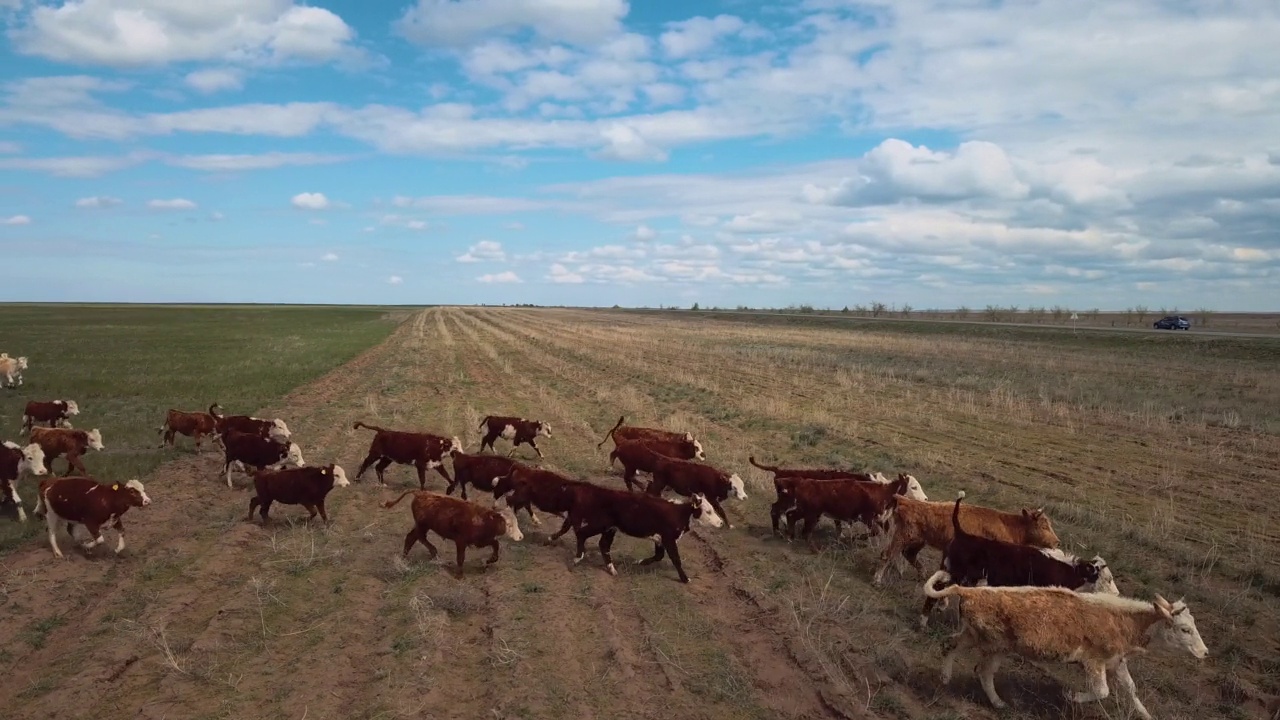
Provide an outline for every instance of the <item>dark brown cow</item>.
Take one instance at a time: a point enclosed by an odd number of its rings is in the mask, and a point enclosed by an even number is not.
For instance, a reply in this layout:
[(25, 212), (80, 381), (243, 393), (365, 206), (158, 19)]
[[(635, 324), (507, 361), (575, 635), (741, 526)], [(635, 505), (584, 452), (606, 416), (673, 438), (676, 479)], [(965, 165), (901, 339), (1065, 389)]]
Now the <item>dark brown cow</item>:
[(876, 522), (881, 515), (895, 506), (897, 497), (906, 494), (909, 483), (905, 475), (900, 475), (898, 480), (886, 485), (874, 482), (848, 481), (829, 481), (801, 478), (796, 478), (791, 490), (796, 506), (786, 513), (789, 538), (794, 539), (798, 519), (805, 519), (802, 535), (814, 552), (818, 551), (810, 536), (816, 522), (824, 514), (846, 522), (862, 521), (873, 533), (878, 529)]
[(719, 515), (730, 530), (733, 526), (720, 503), (727, 501), (731, 493), (738, 500), (747, 500), (743, 480), (735, 473), (731, 474), (709, 465), (659, 456), (654, 468), (651, 481), (645, 491), (651, 495), (660, 496), (663, 490), (668, 488), (685, 497), (691, 497), (696, 494), (702, 495)]
[[(506, 496), (506, 503), (514, 511), (526, 509), (535, 527), (542, 524), (534, 512), (534, 508), (564, 518), (564, 523), (556, 537), (567, 531), (569, 503), (573, 498), (560, 492), (564, 486), (587, 483), (550, 470), (517, 465), (506, 475), (498, 478), (494, 483), (492, 493), (496, 502)], [(553, 540), (547, 539), (549, 545)]]
[(242, 469), (250, 467), (260, 470), (269, 466), (293, 465), (299, 467), (304, 467), (305, 463), (298, 444), (290, 442), (281, 442), (255, 434), (245, 433), (232, 430), (222, 434), (224, 449), (224, 474), (228, 487), (233, 487), (231, 480), (231, 465), (238, 462)]
[(640, 484), (635, 477), (637, 472), (653, 473), (660, 458), (665, 457), (673, 459), (688, 459), (681, 450), (681, 444), (664, 440), (617, 440), (609, 456), (609, 462), (611, 466), (616, 460), (623, 465), (623, 479), (628, 489), (639, 488)]
[(218, 435), (224, 435), (230, 431), (234, 431), (251, 434), (255, 434), (261, 437), (268, 437), (277, 441), (287, 443), (291, 438), (291, 433), (284, 421), (278, 418), (274, 419), (266, 419), (243, 415), (235, 415), (231, 416), (219, 415), (216, 420)]
[[(1091, 560), (1081, 559), (1059, 550), (1018, 544), (966, 533), (961, 526), (960, 511), (965, 492), (959, 491), (952, 514), (953, 537), (943, 554), (941, 568), (947, 572), (950, 584), (974, 586), (981, 582), (993, 587), (1023, 586), (1060, 587), (1079, 592), (1091, 592), (1120, 595), (1113, 576), (1103, 558), (1096, 556)], [(925, 628), (932, 608), (938, 601), (932, 597), (926, 597), (920, 616), (920, 626)]]
[(57, 543), (56, 533), (59, 522), (65, 522), (68, 534), (74, 542), (74, 523), (84, 524), (92, 540), (81, 545), (87, 550), (104, 543), (102, 528), (110, 523), (119, 536), (114, 553), (119, 554), (125, 547), (124, 532), (121, 517), (130, 507), (145, 507), (151, 503), (142, 483), (135, 479), (123, 484), (101, 484), (88, 477), (48, 477), (40, 482), (35, 514), (46, 518), (50, 545), (56, 557), (64, 557)]
[(15, 505), (19, 521), (26, 522), (27, 518), (21, 499), (17, 493), (16, 484), (23, 475), (28, 474), (35, 476), (47, 475), (48, 471), (45, 466), (43, 449), (37, 444), (31, 443), (24, 447), (6, 440), (0, 447), (0, 505), (10, 501)]
[(501, 503), (491, 509), (463, 500), (424, 490), (414, 491), (408, 490), (393, 501), (384, 502), (382, 507), (390, 509), (410, 494), (414, 495), (411, 508), (415, 524), (405, 537), (403, 555), (407, 557), (415, 542), (421, 542), (428, 550), (433, 561), (439, 553), (427, 538), (428, 532), (433, 531), (448, 540), (454, 540), (456, 547), (457, 576), (462, 577), (466, 547), (491, 547), (493, 552), (486, 565), (496, 563), (500, 553), (499, 537), (505, 536), (517, 542), (523, 538), (512, 510)]
[(444, 457), (455, 451), (461, 452), (464, 448), (457, 436), (450, 438), (429, 433), (390, 430), (356, 421), (353, 429), (369, 429), (375, 432), (369, 450), (356, 475), (356, 481), (376, 461), (375, 470), (380, 484), (385, 485), (384, 470), (393, 463), (415, 466), (421, 489), (425, 489), (427, 469), (433, 469), (451, 485), (454, 481), (443, 467)]
[(73, 469), (83, 474), (87, 472), (80, 458), (90, 449), (100, 451), (104, 449), (99, 429), (84, 430), (32, 427), (30, 434), (30, 441), (40, 445), (44, 452), (44, 462), (46, 469), (52, 471), (52, 461), (64, 454), (69, 465), (64, 475), (70, 475)]
[(158, 431), (163, 434), (161, 447), (175, 447), (175, 434), (193, 437), (197, 451), (201, 450), (204, 436), (209, 435), (220, 441), (218, 432), (220, 419), (224, 418), (221, 406), (215, 402), (209, 408), (207, 412), (191, 412), (172, 409), (167, 410), (165, 421)]
[(44, 422), (51, 428), (60, 426), (68, 428), (72, 428), (69, 418), (79, 414), (78, 404), (71, 400), (55, 400), (51, 401), (29, 401), (25, 406), (21, 429), (26, 432), (30, 431), (35, 423)]
[(513, 467), (524, 465), (513, 459), (495, 455), (469, 454), (454, 450), (451, 454), (453, 465), (453, 480), (448, 487), (445, 494), (450, 496), (456, 487), (460, 487), (463, 500), (467, 499), (467, 484), (485, 492), (492, 492), (497, 479), (510, 473)]
[[(689, 530), (691, 519), (713, 527), (722, 527), (722, 521), (705, 498), (696, 492), (688, 502), (675, 502), (645, 494), (598, 486), (588, 483), (561, 486), (559, 493), (571, 496), (567, 503), (570, 507), (566, 524), (573, 527), (576, 539), (575, 565), (584, 558), (586, 540), (600, 534), (599, 548), (607, 571), (613, 575), (618, 574), (609, 552), (618, 530), (633, 537), (651, 539), (654, 543), (654, 556), (638, 562), (643, 566), (658, 561), (669, 555), (682, 583), (688, 583), (689, 579), (682, 566), (677, 545), (678, 539)], [(551, 540), (558, 538), (566, 529), (562, 528)]]
[(511, 441), (514, 445), (508, 454), (509, 458), (521, 444), (529, 444), (541, 459), (543, 455), (534, 442), (537, 436), (552, 437), (550, 424), (544, 422), (509, 416), (486, 416), (480, 423), (480, 428), (487, 428), (480, 447), (481, 452), (487, 445), (491, 451), (496, 452), (492, 443), (499, 437)]
[(669, 456), (679, 459), (687, 459), (706, 460), (702, 445), (688, 432), (681, 433), (669, 431), (662, 429), (623, 425), (626, 416), (623, 416), (598, 445), (598, 450), (610, 437), (614, 439), (615, 445), (620, 440), (655, 440), (673, 444), (678, 447), (678, 452)]
[[(854, 471), (831, 468), (786, 468), (764, 465), (755, 461), (754, 456), (749, 456), (749, 463), (760, 469), (774, 473), (773, 483), (775, 488), (776, 498), (770, 509), (772, 527), (775, 535), (779, 533), (779, 521), (782, 513), (793, 507), (795, 502), (792, 490), (797, 478), (807, 478), (817, 480), (855, 480), (869, 482), (874, 481), (871, 475)], [(842, 530), (842, 522), (836, 519), (837, 531)]]
[(263, 525), (267, 522), (269, 509), (273, 502), (304, 506), (310, 513), (308, 520), (313, 520), (318, 512), (324, 521), (328, 522), (324, 499), (334, 487), (346, 487), (350, 484), (342, 468), (334, 463), (327, 466), (300, 467), (276, 470), (256, 470), (252, 473), (256, 494), (250, 499), (247, 520), (252, 520), (254, 510), (260, 506), (260, 514)]

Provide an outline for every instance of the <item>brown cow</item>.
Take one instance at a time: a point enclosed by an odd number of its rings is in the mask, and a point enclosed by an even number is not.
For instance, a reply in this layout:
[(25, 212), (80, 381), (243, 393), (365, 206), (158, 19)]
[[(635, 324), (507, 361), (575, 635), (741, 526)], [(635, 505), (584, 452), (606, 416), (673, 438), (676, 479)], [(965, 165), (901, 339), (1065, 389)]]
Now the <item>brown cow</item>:
[[(522, 508), (526, 510), (535, 526), (541, 526), (541, 522), (534, 513), (534, 508), (564, 518), (564, 523), (555, 538), (567, 532), (570, 497), (559, 492), (566, 485), (586, 484), (583, 482), (553, 471), (516, 464), (507, 475), (498, 478), (494, 483), (492, 492), (495, 502), (507, 495), (506, 503), (515, 512)], [(554, 541), (548, 538), (548, 544)]]
[[(691, 519), (712, 527), (722, 527), (722, 521), (703, 495), (695, 493), (688, 502), (667, 500), (659, 497), (584, 483), (562, 486), (558, 492), (569, 496), (570, 511), (565, 525), (573, 527), (576, 539), (575, 566), (585, 557), (585, 540), (600, 534), (599, 548), (607, 571), (613, 575), (618, 574), (609, 552), (618, 530), (632, 537), (651, 539), (654, 543), (654, 556), (638, 561), (642, 566), (657, 562), (669, 555), (682, 583), (688, 583), (689, 579), (682, 566), (676, 541), (690, 529)], [(555, 539), (564, 532), (563, 528), (550, 539)]]
[(483, 451), (486, 445), (495, 453), (493, 442), (499, 437), (512, 441), (513, 446), (507, 457), (512, 456), (520, 444), (529, 444), (541, 459), (543, 455), (534, 442), (537, 436), (552, 437), (550, 424), (544, 422), (509, 416), (486, 416), (480, 423), (480, 428), (487, 428), (479, 449)]
[(207, 412), (191, 412), (172, 409), (167, 409), (166, 418), (158, 432), (163, 433), (161, 448), (175, 446), (175, 435), (180, 434), (194, 438), (196, 450), (201, 451), (204, 436), (209, 435), (219, 440), (219, 420), (225, 417), (219, 404), (215, 402), (209, 408)]
[(24, 447), (6, 440), (0, 447), (0, 504), (11, 501), (16, 506), (19, 522), (26, 522), (27, 518), (22, 502), (16, 490), (17, 481), (24, 475), (42, 476), (48, 473), (44, 463), (44, 452), (38, 444), (31, 443)]
[(456, 450), (451, 453), (453, 465), (453, 480), (448, 487), (445, 494), (450, 496), (456, 487), (461, 487), (461, 495), (464, 500), (468, 499), (466, 489), (468, 485), (485, 492), (492, 492), (496, 479), (511, 473), (512, 468), (522, 464), (511, 458), (494, 455), (469, 454)]
[(231, 416), (219, 415), (216, 420), (218, 435), (223, 435), (232, 430), (271, 438), (277, 441), (287, 443), (291, 438), (291, 433), (284, 421), (278, 418), (269, 420), (246, 415), (235, 415)]
[(92, 540), (81, 545), (87, 550), (104, 543), (102, 527), (110, 523), (119, 536), (114, 553), (119, 554), (125, 547), (124, 532), (121, 517), (130, 507), (145, 507), (151, 503), (142, 483), (135, 479), (123, 484), (101, 484), (88, 477), (52, 477), (41, 480), (35, 514), (46, 517), (50, 545), (56, 557), (64, 557), (57, 544), (56, 535), (58, 522), (65, 522), (68, 534), (74, 542), (74, 523), (84, 524)]
[(334, 463), (327, 466), (302, 467), (274, 470), (266, 469), (253, 471), (253, 477), (256, 493), (250, 500), (247, 520), (252, 520), (254, 510), (260, 505), (260, 514), (263, 524), (267, 523), (269, 508), (273, 502), (304, 506), (310, 513), (308, 520), (313, 520), (318, 512), (324, 521), (328, 522), (325, 504), (326, 495), (335, 487), (346, 487), (350, 484), (342, 468)]
[(49, 427), (61, 427), (72, 428), (69, 418), (79, 414), (78, 404), (71, 400), (54, 400), (52, 401), (29, 401), (25, 408), (22, 423), (22, 430), (28, 433), (36, 422), (47, 422)]
[(635, 477), (638, 471), (653, 474), (659, 458), (665, 457), (673, 459), (687, 459), (680, 450), (680, 443), (663, 440), (624, 440), (617, 441), (609, 456), (610, 467), (617, 460), (623, 465), (623, 478), (627, 488), (632, 489), (641, 486)]
[(598, 450), (610, 437), (614, 439), (615, 445), (620, 439), (627, 440), (659, 440), (674, 444), (678, 447), (679, 453), (670, 456), (679, 459), (689, 459), (706, 460), (702, 445), (688, 432), (680, 433), (659, 429), (634, 426), (624, 426), (625, 416), (623, 416), (598, 445)]
[(895, 506), (897, 497), (906, 493), (909, 483), (905, 475), (900, 475), (898, 480), (886, 485), (874, 482), (821, 480), (802, 478), (796, 478), (791, 491), (796, 506), (787, 512), (788, 537), (793, 540), (798, 519), (804, 518), (803, 537), (813, 552), (818, 550), (811, 537), (814, 525), (823, 514), (846, 522), (861, 521), (874, 533), (878, 530), (877, 521), (881, 515)]
[(251, 467), (260, 470), (269, 466), (278, 466), (291, 465), (304, 468), (305, 464), (298, 444), (290, 442), (281, 442), (267, 437), (231, 430), (223, 434), (224, 452), (224, 474), (228, 487), (233, 487), (231, 479), (231, 466), (237, 463), (244, 472), (246, 468)]
[(4, 387), (11, 389), (23, 385), (23, 371), (29, 367), (27, 356), (22, 356), (14, 358), (10, 357), (7, 352), (0, 352), (0, 375), (4, 375)]
[(455, 450), (460, 452), (464, 449), (461, 442), (456, 436), (451, 438), (429, 433), (389, 430), (358, 421), (353, 424), (354, 429), (367, 429), (375, 431), (369, 450), (356, 475), (356, 481), (376, 461), (375, 470), (380, 484), (385, 485), (384, 471), (392, 462), (416, 467), (421, 489), (425, 489), (427, 469), (433, 469), (451, 485), (454, 481), (443, 467), (444, 457)]
[(69, 466), (64, 475), (69, 475), (73, 469), (82, 474), (87, 472), (80, 458), (90, 449), (101, 451), (104, 447), (99, 429), (83, 430), (33, 427), (30, 432), (30, 440), (40, 445), (45, 455), (44, 463), (46, 468), (52, 472), (52, 461), (65, 454)]
[(496, 563), (500, 552), (499, 537), (504, 536), (518, 542), (523, 538), (512, 510), (501, 503), (491, 509), (463, 500), (424, 490), (415, 491), (409, 490), (393, 501), (384, 501), (383, 508), (391, 508), (409, 495), (414, 495), (411, 508), (415, 526), (405, 536), (403, 556), (407, 557), (415, 542), (421, 542), (428, 550), (433, 561), (439, 553), (427, 538), (428, 532), (434, 531), (445, 539), (454, 541), (456, 546), (457, 576), (462, 577), (466, 547), (491, 547), (493, 552), (486, 565)]
[(686, 498), (698, 494), (704, 496), (729, 529), (733, 527), (720, 502), (726, 502), (731, 493), (737, 500), (747, 500), (743, 480), (735, 473), (729, 473), (711, 466), (690, 461), (659, 457), (654, 467), (651, 480), (645, 492), (660, 497), (663, 490), (669, 488)]

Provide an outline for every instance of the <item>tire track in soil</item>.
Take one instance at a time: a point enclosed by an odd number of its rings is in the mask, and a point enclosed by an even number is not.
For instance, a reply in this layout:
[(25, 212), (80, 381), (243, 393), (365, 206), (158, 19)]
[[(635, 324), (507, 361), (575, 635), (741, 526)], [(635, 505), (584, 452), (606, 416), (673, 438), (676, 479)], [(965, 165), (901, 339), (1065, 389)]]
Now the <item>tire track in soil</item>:
[[(790, 627), (791, 620), (775, 610), (764, 607), (741, 587), (724, 569), (729, 563), (716, 543), (704, 538), (700, 529), (692, 529), (685, 536), (695, 538), (700, 552), (689, 553), (689, 543), (682, 543), (682, 559), (691, 574), (691, 583), (685, 586), (713, 626), (731, 628), (724, 636), (717, 632), (717, 639), (728, 645), (732, 655), (751, 675), (754, 682), (756, 702), (770, 711), (774, 717), (862, 717), (842, 708), (849, 704), (820, 674), (812, 673), (812, 664), (804, 659), (804, 651), (791, 646), (779, 633), (763, 630), (758, 621), (761, 614), (774, 616), (768, 627)], [(680, 694), (684, 689), (680, 680), (662, 659), (655, 657), (672, 691)], [(652, 629), (639, 612), (639, 623), (631, 623), (626, 634), (632, 637), (645, 637)], [(639, 582), (657, 582), (663, 571), (673, 571), (668, 560), (663, 560), (658, 573), (648, 573)], [(611, 591), (601, 588), (601, 578), (597, 577), (592, 584), (593, 594)], [(742, 608), (734, 598), (750, 599), (754, 611)], [(493, 314), (486, 313), (482, 320), (499, 325)], [(707, 569), (697, 573), (692, 558)], [(800, 689), (815, 687), (811, 694)], [(531, 363), (537, 361), (526, 354)]]

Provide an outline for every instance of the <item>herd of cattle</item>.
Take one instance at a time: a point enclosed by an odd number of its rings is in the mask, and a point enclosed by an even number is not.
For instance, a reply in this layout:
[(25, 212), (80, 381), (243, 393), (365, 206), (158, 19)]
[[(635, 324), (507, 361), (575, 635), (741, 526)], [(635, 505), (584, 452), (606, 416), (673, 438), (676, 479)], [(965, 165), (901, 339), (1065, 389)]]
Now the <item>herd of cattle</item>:
[[(861, 522), (884, 546), (872, 582), (880, 586), (889, 567), (904, 558), (924, 577), (918, 554), (927, 546), (942, 552), (942, 566), (925, 581), (920, 623), (924, 627), (935, 604), (956, 597), (960, 622), (957, 645), (943, 660), (943, 681), (948, 682), (958, 653), (975, 649), (982, 657), (976, 668), (984, 691), (994, 707), (1005, 707), (994, 687), (994, 673), (1005, 655), (1083, 664), (1089, 691), (1066, 693), (1071, 702), (1082, 703), (1108, 697), (1107, 672), (1111, 672), (1141, 718), (1151, 717), (1138, 699), (1125, 659), (1160, 645), (1204, 658), (1208, 653), (1186, 603), (1121, 597), (1110, 569), (1100, 556), (1085, 560), (1062, 551), (1049, 517), (1039, 508), (1010, 512), (961, 502), (931, 502), (915, 477), (901, 473), (895, 478), (836, 468), (789, 468), (762, 464), (750, 457), (750, 464), (772, 474), (776, 498), (770, 509), (774, 534), (785, 514), (787, 538), (800, 534), (816, 550), (811, 532), (822, 517), (834, 519), (838, 533), (845, 523)], [(373, 466), (379, 485), (386, 486), (384, 472), (393, 463), (414, 466), (420, 487), (381, 504), (390, 509), (410, 494), (413, 525), (404, 539), (404, 556), (420, 541), (434, 560), (438, 551), (428, 538), (429, 531), (455, 543), (458, 577), (462, 576), (467, 547), (492, 548), (486, 564), (498, 562), (501, 538), (523, 539), (515, 514), (523, 509), (535, 527), (542, 524), (535, 511), (562, 517), (562, 525), (544, 541), (549, 545), (572, 529), (576, 540), (575, 565), (585, 557), (585, 542), (596, 536), (606, 571), (617, 574), (610, 552), (616, 533), (652, 540), (655, 552), (639, 563), (647, 565), (669, 556), (681, 582), (688, 582), (677, 544), (694, 522), (712, 528), (734, 528), (722, 503), (748, 498), (742, 477), (707, 462), (702, 444), (690, 433), (626, 425), (621, 417), (597, 447), (613, 439), (609, 462), (622, 464), (625, 489), (609, 487), (513, 459), (516, 448), (526, 443), (542, 458), (534, 440), (553, 437), (548, 423), (516, 417), (488, 416), (479, 425), (486, 432), (477, 453), (466, 453), (458, 437), (389, 429), (356, 422), (353, 427), (374, 433), (355, 480)], [(29, 436), (25, 447), (7, 440), (0, 449), (0, 502), (16, 503), (19, 521), (27, 521), (16, 483), (25, 474), (40, 476), (35, 513), (46, 518), (50, 547), (62, 558), (55, 534), (63, 524), (74, 541), (74, 524), (83, 524), (89, 533), (86, 551), (104, 542), (101, 529), (110, 524), (118, 533), (117, 554), (125, 547), (121, 516), (130, 508), (151, 503), (140, 481), (105, 484), (88, 477), (81, 458), (89, 449), (103, 450), (101, 432), (73, 429), (69, 420), (81, 411), (73, 400), (27, 402), (22, 426)], [(198, 453), (206, 437), (223, 450), (222, 475), (230, 487), (232, 468), (251, 476), (255, 493), (249, 502), (249, 521), (256, 510), (265, 524), (272, 503), (300, 505), (329, 522), (324, 502), (331, 489), (350, 485), (341, 465), (307, 466), (284, 420), (225, 414), (216, 402), (202, 413), (169, 409), (160, 429), (162, 447), (173, 447), (176, 434), (193, 438)], [(0, 369), (10, 387), (27, 364), (0, 355)], [(426, 490), (428, 469), (448, 482), (443, 494)], [(493, 496), (488, 505), (469, 501), (467, 486)], [(65, 456), (68, 466), (63, 478), (51, 476), (53, 459)], [(493, 450), (499, 437), (513, 443), (505, 457)], [(651, 480), (642, 487), (636, 473), (647, 473)], [(664, 499), (666, 489), (683, 499)]]

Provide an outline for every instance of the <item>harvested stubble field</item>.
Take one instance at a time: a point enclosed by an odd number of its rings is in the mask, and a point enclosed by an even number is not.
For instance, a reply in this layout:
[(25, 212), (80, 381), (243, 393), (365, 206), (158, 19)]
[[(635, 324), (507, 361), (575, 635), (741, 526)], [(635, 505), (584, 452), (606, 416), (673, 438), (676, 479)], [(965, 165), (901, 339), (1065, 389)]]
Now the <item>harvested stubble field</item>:
[[(456, 434), (474, 451), (485, 413), (515, 414), (551, 421), (555, 437), (542, 443), (547, 466), (622, 486), (595, 445), (616, 420), (692, 430), (712, 461), (747, 478), (749, 501), (727, 505), (735, 530), (695, 529), (680, 542), (692, 583), (680, 586), (668, 560), (642, 569), (628, 562), (650, 554), (650, 542), (618, 538), (619, 577), (604, 574), (593, 541), (581, 566), (571, 566), (571, 542), (541, 546), (552, 521), (505, 546), (498, 565), (481, 570), (487, 551), (471, 550), (464, 579), (449, 574), (450, 545), (433, 564), (419, 546), (405, 563), (396, 557), (411, 520), (405, 508), (378, 508), (393, 492), (364, 481), (330, 495), (331, 526), (299, 522), (303, 509), (278, 505), (267, 528), (244, 521), (249, 495), (242, 475), (230, 491), (216, 478), (216, 455), (195, 456), (187, 439), (144, 479), (154, 503), (126, 515), (130, 549), (54, 562), (43, 535), (32, 529), (0, 553), (0, 697), (12, 718), (734, 718), (995, 717), (964, 661), (951, 688), (938, 688), (938, 669), (954, 619), (942, 616), (925, 632), (915, 629), (921, 586), (910, 571), (877, 589), (868, 584), (877, 553), (864, 542), (836, 539), (829, 521), (818, 531), (823, 553), (770, 537), (768, 510), (773, 491), (746, 457), (809, 465), (830, 463), (914, 473), (935, 500), (965, 488), (972, 502), (1002, 507), (1045, 505), (1067, 549), (1106, 556), (1125, 595), (1187, 597), (1212, 655), (1205, 661), (1154, 654), (1133, 663), (1140, 694), (1157, 718), (1265, 717), (1265, 703), (1280, 692), (1280, 574), (1274, 481), (1279, 471), (1277, 341), (1103, 338), (1092, 335), (946, 332), (732, 321), (587, 311), (435, 308), (415, 314), (353, 359), (280, 397), (268, 383), (239, 398), (245, 410), (287, 419), (310, 464), (339, 461), (353, 477), (371, 435), (351, 429), (352, 420)], [(151, 457), (164, 406), (199, 408), (258, 373), (295, 371), (211, 319), (200, 336), (208, 354), (233, 346), (243, 364), (197, 363), (185, 388), (149, 378), (171, 377), (183, 351), (151, 347), (152, 365), (121, 365), (133, 343), (99, 341), (74, 364), (33, 365), (21, 395), (70, 395), (96, 381), (78, 426), (101, 424), (109, 446)], [(1115, 699), (1081, 709), (1062, 702), (1061, 684), (1080, 685), (1079, 670), (1009, 661), (996, 680), (1015, 717), (1125, 717)], [(121, 395), (155, 412), (128, 416), (136, 435), (99, 413)], [(310, 332), (346, 333), (341, 324), (298, 320), (298, 347), (324, 346)], [(395, 465), (387, 474), (394, 490), (416, 486), (410, 469)], [(15, 435), (17, 399), (5, 397), (5, 438)], [(89, 468), (111, 478), (110, 456), (90, 455)], [(92, 380), (74, 374), (87, 362), (112, 367)]]

